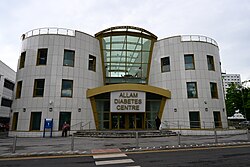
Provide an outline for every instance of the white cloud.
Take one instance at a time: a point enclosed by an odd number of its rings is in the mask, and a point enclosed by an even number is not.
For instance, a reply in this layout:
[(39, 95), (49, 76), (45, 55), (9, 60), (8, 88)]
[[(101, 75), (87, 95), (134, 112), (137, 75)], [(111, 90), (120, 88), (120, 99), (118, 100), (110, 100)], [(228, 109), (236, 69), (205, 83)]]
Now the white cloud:
[(188, 34), (195, 34), (208, 36), (216, 40), (219, 44), (223, 70), (229, 73), (240, 73), (242, 76), (242, 80), (250, 79), (249, 73), (250, 69), (250, 47), (248, 47), (250, 42), (250, 4), (248, 0), (241, 0), (240, 2), (235, 0), (159, 0), (135, 0), (131, 1), (117, 0), (57, 0), (9, 0), (0, 2), (0, 19), (1, 23), (0, 32), (0, 45), (2, 48), (1, 60), (14, 69), (16, 69), (16, 65), (20, 50), (20, 35), (32, 29), (43, 27), (56, 27), (74, 29), (93, 35), (98, 32), (111, 26), (124, 25), (129, 25), (141, 27), (157, 35), (160, 39), (175, 35)]

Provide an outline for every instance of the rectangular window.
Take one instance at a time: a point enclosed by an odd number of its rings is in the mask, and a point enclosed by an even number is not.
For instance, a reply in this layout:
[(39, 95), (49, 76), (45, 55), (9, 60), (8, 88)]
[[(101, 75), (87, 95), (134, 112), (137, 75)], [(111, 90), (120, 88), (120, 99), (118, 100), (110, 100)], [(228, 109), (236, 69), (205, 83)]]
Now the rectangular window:
[(2, 98), (1, 105), (2, 106), (11, 108), (12, 102), (13, 101), (5, 98)]
[(221, 116), (219, 111), (215, 111), (213, 112), (214, 120), (214, 124), (215, 128), (222, 128)]
[(40, 130), (41, 122), (41, 118), (42, 112), (31, 112), (30, 124), (30, 128), (31, 132), (33, 130)]
[(65, 121), (66, 122), (70, 125), (71, 123), (71, 112), (60, 112), (59, 117), (59, 128), (57, 129), (62, 130), (62, 127)]
[(74, 50), (66, 50), (65, 48), (64, 52), (64, 56), (63, 65), (65, 66), (69, 66), (74, 67), (75, 52)]
[(22, 86), (22, 81), (18, 81), (17, 84), (16, 95), (16, 99), (21, 98)]
[(12, 131), (16, 131), (17, 130), (18, 116), (18, 112), (14, 112), (13, 115), (12, 124), (12, 128), (11, 126)]
[(212, 82), (210, 82), (210, 83), (211, 97), (214, 98), (218, 98), (217, 84)]
[(19, 65), (19, 69), (24, 68), (25, 64), (25, 62), (26, 52), (22, 52), (21, 55)]
[(44, 89), (45, 79), (35, 79), (34, 85), (33, 96), (34, 97), (43, 97), (44, 91)]
[(36, 65), (38, 66), (39, 65), (46, 65), (47, 61), (47, 57), (48, 49), (46, 48), (42, 48), (44, 49), (38, 49), (37, 58), (37, 59)]
[(198, 98), (197, 83), (195, 82), (187, 82), (187, 94), (188, 98)]
[(194, 70), (195, 69), (194, 54), (187, 54), (185, 55), (184, 56), (185, 66), (185, 70)]
[(89, 55), (89, 63), (88, 70), (95, 71), (96, 71), (96, 57), (91, 55)]
[(61, 96), (62, 97), (72, 97), (73, 93), (73, 80), (62, 80)]
[(207, 55), (207, 58), (208, 70), (215, 71), (214, 61), (213, 56)]
[(161, 72), (169, 72), (170, 70), (170, 58), (168, 57), (163, 57), (165, 58), (161, 58)]
[(189, 112), (190, 127), (191, 128), (200, 128), (200, 116), (199, 111), (191, 111), (193, 112)]
[(6, 79), (4, 79), (4, 87), (13, 91), (14, 89), (15, 84), (12, 82)]

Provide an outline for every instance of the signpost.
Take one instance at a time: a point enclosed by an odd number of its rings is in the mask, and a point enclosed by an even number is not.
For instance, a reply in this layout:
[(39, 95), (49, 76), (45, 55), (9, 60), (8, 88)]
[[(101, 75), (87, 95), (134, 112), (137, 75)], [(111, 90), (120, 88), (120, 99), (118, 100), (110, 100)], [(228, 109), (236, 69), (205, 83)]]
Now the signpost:
[(53, 119), (45, 118), (44, 122), (44, 126), (43, 137), (45, 137), (45, 135), (46, 129), (50, 129), (50, 137), (52, 137), (53, 125)]

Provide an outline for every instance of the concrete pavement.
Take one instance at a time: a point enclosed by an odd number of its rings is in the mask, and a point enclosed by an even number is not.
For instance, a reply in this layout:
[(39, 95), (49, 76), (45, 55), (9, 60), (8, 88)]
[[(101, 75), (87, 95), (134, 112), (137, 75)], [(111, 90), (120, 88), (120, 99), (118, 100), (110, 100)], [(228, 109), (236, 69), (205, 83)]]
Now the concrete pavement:
[(0, 158), (8, 157), (27, 156), (52, 155), (82, 154), (88, 154), (92, 153), (92, 150), (97, 150), (114, 149), (118, 148), (123, 151), (138, 151), (152, 149), (166, 149), (188, 147), (200, 147), (221, 145), (250, 144), (247, 134), (240, 134), (236, 135), (229, 135), (217, 136), (217, 144), (216, 141), (215, 136), (175, 136), (163, 137), (141, 138), (137, 140), (134, 138), (103, 138), (81, 137), (74, 137), (72, 140), (72, 137), (58, 137), (48, 138), (50, 137), (42, 138), (16, 138), (16, 146), (14, 150), (13, 149), (14, 138), (0, 138)]

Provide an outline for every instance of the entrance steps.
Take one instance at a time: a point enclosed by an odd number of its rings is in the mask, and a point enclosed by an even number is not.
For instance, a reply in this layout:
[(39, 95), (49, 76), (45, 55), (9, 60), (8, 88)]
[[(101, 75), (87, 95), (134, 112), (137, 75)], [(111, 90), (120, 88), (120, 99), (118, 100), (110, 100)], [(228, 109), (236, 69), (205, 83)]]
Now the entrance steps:
[(80, 130), (75, 133), (74, 132), (74, 136), (81, 137), (88, 137), (105, 138), (135, 138), (136, 136), (136, 132), (138, 132), (138, 136), (141, 138), (152, 137), (161, 137), (174, 136), (178, 135), (174, 132), (167, 130), (141, 130), (135, 131), (137, 130), (131, 131), (122, 130), (118, 131), (118, 130), (109, 131), (103, 130), (105, 131), (89, 130)]

